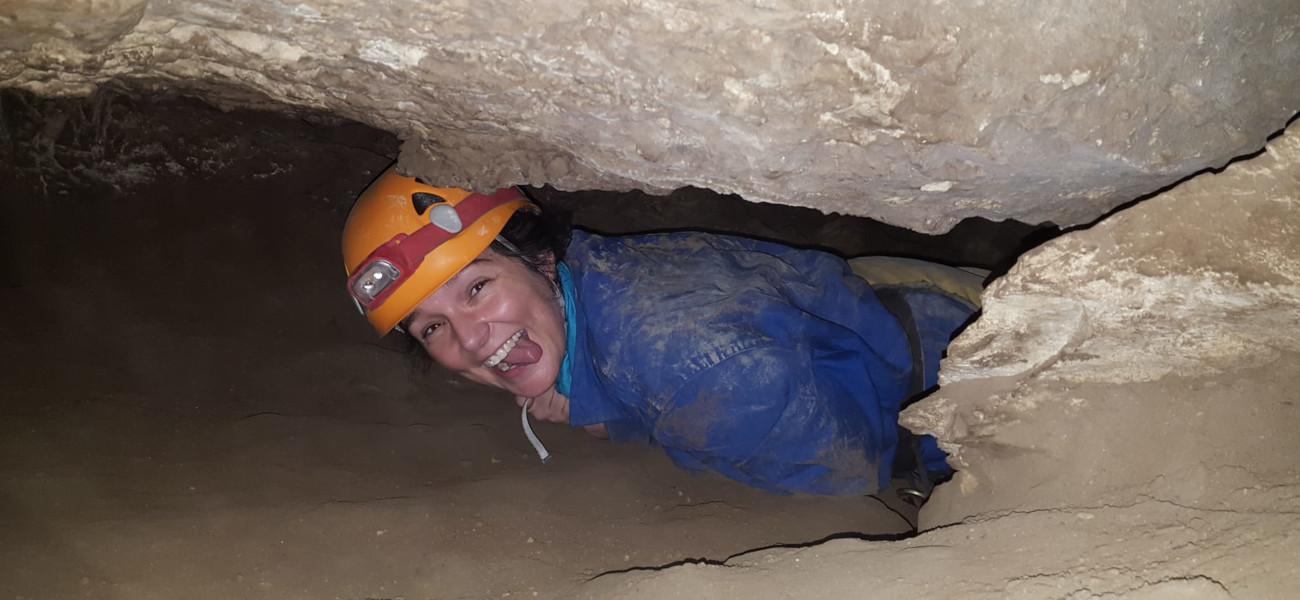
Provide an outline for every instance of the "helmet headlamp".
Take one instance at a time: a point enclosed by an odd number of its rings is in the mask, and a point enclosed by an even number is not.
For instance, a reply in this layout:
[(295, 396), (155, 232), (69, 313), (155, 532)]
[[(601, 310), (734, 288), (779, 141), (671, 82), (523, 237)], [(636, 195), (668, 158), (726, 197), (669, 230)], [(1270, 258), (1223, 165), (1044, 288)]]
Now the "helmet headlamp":
[(402, 271), (397, 267), (386, 260), (379, 258), (369, 263), (363, 271), (359, 272), (351, 287), (352, 296), (358, 300), (359, 307), (372, 303), (386, 290), (397, 281), (401, 279)]

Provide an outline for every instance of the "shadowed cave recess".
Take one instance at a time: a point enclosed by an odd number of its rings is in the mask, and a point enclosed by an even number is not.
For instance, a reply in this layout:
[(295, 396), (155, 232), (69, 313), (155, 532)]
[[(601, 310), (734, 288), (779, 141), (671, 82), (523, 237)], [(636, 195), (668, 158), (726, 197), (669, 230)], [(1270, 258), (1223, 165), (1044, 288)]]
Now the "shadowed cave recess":
[[(337, 239), (355, 196), (397, 156), (399, 142), (389, 133), (325, 115), (214, 109), (200, 100), (107, 87), (85, 98), (48, 99), (21, 92), (0, 92), (4, 157), (5, 312), (6, 322), (6, 466), (17, 496), (13, 525), (31, 529), (17, 547), (38, 573), (78, 554), (67, 543), (107, 553), (123, 531), (86, 541), (87, 529), (127, 527), (142, 540), (165, 535), (171, 519), (241, 530), (233, 551), (288, 535), (278, 515), (329, 512), (348, 529), (315, 532), (331, 547), (379, 541), (402, 543), (414, 562), (470, 560), (510, 574), (513, 582), (484, 581), (484, 593), (517, 585), (550, 592), (571, 578), (689, 560), (716, 561), (760, 547), (800, 546), (834, 538), (905, 538), (915, 514), (871, 498), (770, 497), (714, 475), (679, 472), (653, 447), (614, 445), (549, 424), (538, 427), (558, 459), (540, 466), (519, 430), (511, 398), (461, 382), (411, 352), (399, 334), (377, 340), (347, 299)], [(811, 209), (760, 203), (689, 187), (663, 197), (636, 192), (564, 192), (548, 187), (527, 190), (548, 209), (572, 211), (576, 226), (610, 234), (689, 229), (744, 235), (853, 256), (886, 254), (1003, 271), (1025, 247), (1058, 232), (1054, 226), (969, 219), (942, 236), (920, 234), (860, 217), (827, 215)], [(170, 560), (192, 565), (200, 556), (138, 555), (127, 549), (129, 571)], [(117, 576), (87, 574), (69, 589), (113, 589)], [(441, 590), (475, 589), (460, 580)]]

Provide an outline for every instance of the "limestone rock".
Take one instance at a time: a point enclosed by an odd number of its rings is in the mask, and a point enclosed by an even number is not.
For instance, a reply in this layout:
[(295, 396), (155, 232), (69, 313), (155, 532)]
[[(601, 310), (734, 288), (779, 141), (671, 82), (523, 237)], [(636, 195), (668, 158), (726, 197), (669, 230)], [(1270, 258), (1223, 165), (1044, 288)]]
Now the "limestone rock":
[(1293, 403), (1300, 374), (1300, 131), (1295, 125), (1260, 157), (1233, 165), (1220, 174), (1203, 175), (1086, 230), (1068, 234), (1021, 257), (1012, 271), (986, 289), (984, 315), (953, 342), (942, 368), (940, 393), (910, 412), (910, 423), (935, 431), (951, 443), (962, 474), (957, 487), (984, 500), (961, 503), (965, 512), (977, 511), (981, 502), (1003, 508), (1074, 501), (1113, 502), (1136, 485), (1153, 485), (1162, 497), (1193, 504), (1226, 502), (1233, 491), (1299, 477), (1293, 461), (1278, 458), (1300, 449), (1300, 416)]
[(904, 423), (939, 435), (961, 470), (954, 482), (941, 486), (922, 516), (933, 530), (898, 544), (845, 540), (804, 548), (759, 551), (731, 559), (723, 566), (695, 565), (605, 577), (585, 586), (579, 598), (836, 598), (855, 597), (982, 598), (1293, 598), (1300, 523), (1300, 413), (1296, 401), (1300, 373), (1300, 126), (1294, 126), (1261, 156), (1200, 177), (1081, 231), (1065, 235), (1022, 257), (1013, 270), (987, 289), (984, 316), (956, 339), (942, 368), (943, 388), (905, 413)]
[(420, 0), (376, 2), (204, 0), (16, 0), (0, 6), (0, 85), (51, 95), (83, 94), (111, 80), (193, 93), (216, 104), (324, 110), (397, 132), (407, 140), (403, 165), (440, 182), (486, 189), (509, 183), (550, 183), (560, 188), (667, 190), (689, 184), (767, 201), (873, 217), (922, 231), (942, 232), (967, 215), (1074, 224), (1089, 221), (1123, 202), (1256, 148), (1300, 107), (1300, 9), (1294, 0), (1072, 3), (1065, 0), (919, 4), (897, 0), (606, 2), (558, 0), (425, 2)]

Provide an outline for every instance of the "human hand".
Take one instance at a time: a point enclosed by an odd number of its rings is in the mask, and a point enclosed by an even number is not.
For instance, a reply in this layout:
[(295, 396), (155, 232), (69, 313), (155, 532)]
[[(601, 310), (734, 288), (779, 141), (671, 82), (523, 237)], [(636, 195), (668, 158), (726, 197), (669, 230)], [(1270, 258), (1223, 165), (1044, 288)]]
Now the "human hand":
[[(529, 413), (537, 420), (567, 424), (569, 420), (569, 401), (567, 397), (552, 388), (551, 390), (531, 399), (531, 403), (529, 407)], [(517, 406), (523, 407), (530, 399), (522, 396), (516, 396)]]

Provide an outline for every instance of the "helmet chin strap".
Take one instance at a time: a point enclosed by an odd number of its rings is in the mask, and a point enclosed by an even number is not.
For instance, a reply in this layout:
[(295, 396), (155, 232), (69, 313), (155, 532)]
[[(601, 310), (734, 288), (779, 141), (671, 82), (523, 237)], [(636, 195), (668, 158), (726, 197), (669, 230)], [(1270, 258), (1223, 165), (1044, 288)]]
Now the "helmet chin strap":
[(526, 437), (537, 453), (541, 462), (546, 465), (551, 456), (531, 427), (530, 423), (528, 419), (529, 409), (532, 403), (532, 399), (528, 398), (523, 405), (521, 415), (521, 423)]
[[(545, 465), (550, 460), (551, 455), (532, 428), (528, 418), (531, 405), (534, 400), (530, 398), (523, 403), (521, 414), (521, 424), (526, 438), (536, 451), (541, 462)], [(493, 240), (504, 246), (516, 255), (522, 255), (518, 248), (504, 237), (499, 235)], [(556, 296), (562, 307), (565, 303), (559, 286), (551, 282)], [(394, 328), (403, 334), (407, 333), (400, 322)], [(556, 393), (553, 389), (552, 394)]]

